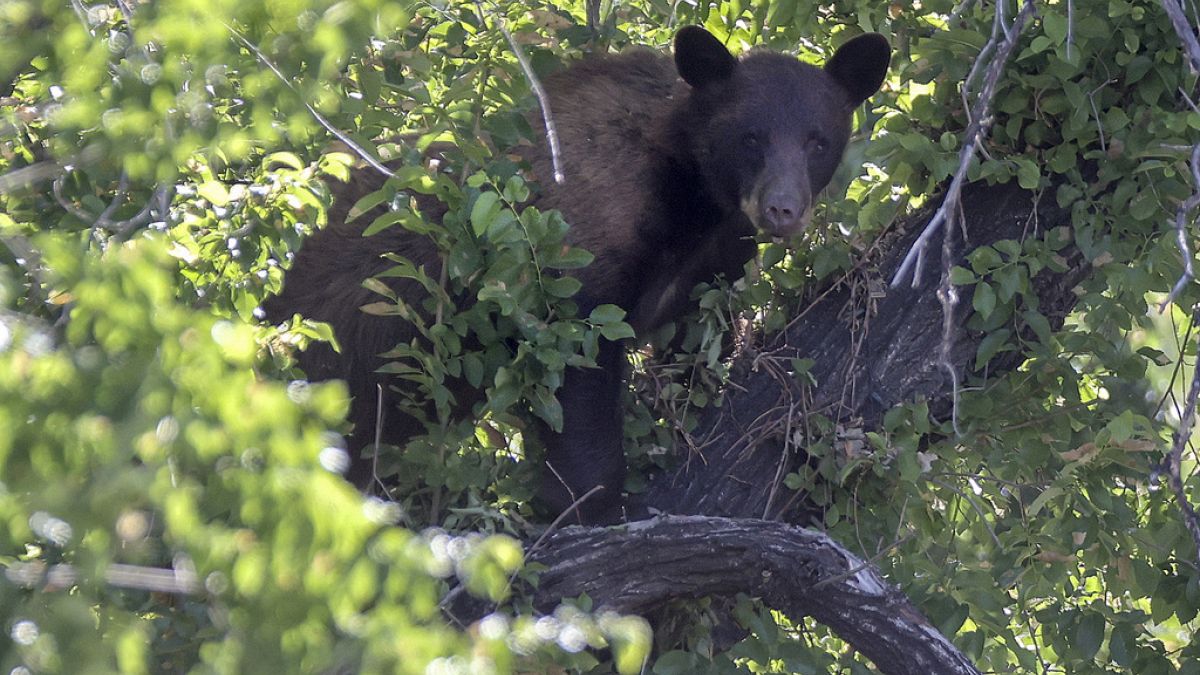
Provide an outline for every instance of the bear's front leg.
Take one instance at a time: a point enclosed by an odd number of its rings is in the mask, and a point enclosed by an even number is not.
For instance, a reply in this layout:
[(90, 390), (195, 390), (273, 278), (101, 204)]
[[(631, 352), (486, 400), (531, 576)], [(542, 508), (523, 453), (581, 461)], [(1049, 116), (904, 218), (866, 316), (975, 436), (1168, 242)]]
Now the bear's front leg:
[[(540, 502), (556, 517), (576, 505), (569, 521), (587, 524), (613, 524), (622, 519), (622, 491), (626, 470), (623, 448), (623, 422), (620, 405), (620, 396), (627, 364), (624, 349), (620, 344), (601, 339), (595, 368), (572, 368), (567, 370), (558, 397), (563, 410), (562, 433), (554, 433), (542, 424), (542, 437), (547, 448), (547, 460), (539, 493)], [(598, 485), (603, 489), (578, 502)]]

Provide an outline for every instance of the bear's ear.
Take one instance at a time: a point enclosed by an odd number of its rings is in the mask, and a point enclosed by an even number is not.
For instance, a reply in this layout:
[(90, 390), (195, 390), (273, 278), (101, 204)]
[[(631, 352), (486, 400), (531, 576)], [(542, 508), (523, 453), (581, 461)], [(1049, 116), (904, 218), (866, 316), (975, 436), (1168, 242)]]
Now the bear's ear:
[(856, 106), (876, 92), (884, 80), (890, 60), (890, 47), (886, 39), (878, 33), (868, 33), (853, 38), (839, 48), (825, 66), (825, 71), (835, 79), (850, 95), (852, 105)]
[(694, 88), (700, 88), (716, 82), (727, 80), (733, 74), (737, 61), (721, 42), (705, 29), (698, 26), (687, 26), (678, 31), (675, 38), (675, 53), (674, 57), (677, 70), (682, 79)]

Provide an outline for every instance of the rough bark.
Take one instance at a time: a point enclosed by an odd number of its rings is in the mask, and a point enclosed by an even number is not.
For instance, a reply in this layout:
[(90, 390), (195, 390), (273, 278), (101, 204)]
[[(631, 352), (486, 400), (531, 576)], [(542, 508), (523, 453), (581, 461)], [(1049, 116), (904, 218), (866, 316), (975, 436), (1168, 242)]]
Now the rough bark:
[(792, 617), (811, 616), (826, 625), (889, 674), (928, 675), (978, 673), (972, 664), (920, 614), (897, 588), (883, 580), (872, 565), (861, 560), (822, 533), (782, 523), (756, 519), (732, 519), (695, 516), (665, 516), (610, 529), (573, 527), (552, 534), (531, 559), (548, 567), (540, 576), (534, 602), (541, 609), (552, 609), (562, 598), (587, 593), (595, 605), (626, 613), (647, 614), (674, 599), (749, 594)]

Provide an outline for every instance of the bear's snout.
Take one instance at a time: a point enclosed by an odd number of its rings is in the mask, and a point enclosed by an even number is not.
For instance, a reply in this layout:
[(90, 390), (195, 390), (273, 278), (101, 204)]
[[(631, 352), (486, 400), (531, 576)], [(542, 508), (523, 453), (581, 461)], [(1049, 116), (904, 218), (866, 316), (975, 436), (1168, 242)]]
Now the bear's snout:
[(780, 185), (778, 180), (775, 185), (769, 187), (765, 190), (761, 203), (761, 220), (760, 229), (775, 237), (789, 238), (802, 232), (809, 223), (811, 211), (808, 197), (792, 186)]
[(807, 173), (792, 166), (774, 172), (764, 171), (753, 186), (748, 197), (742, 200), (740, 208), (758, 230), (776, 239), (787, 239), (802, 233), (811, 221), (812, 197), (807, 187)]

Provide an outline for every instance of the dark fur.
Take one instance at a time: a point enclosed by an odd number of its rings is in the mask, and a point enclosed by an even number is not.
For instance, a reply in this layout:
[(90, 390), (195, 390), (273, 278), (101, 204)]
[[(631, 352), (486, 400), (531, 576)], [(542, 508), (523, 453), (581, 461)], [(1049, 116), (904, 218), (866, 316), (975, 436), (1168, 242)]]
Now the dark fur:
[[(793, 236), (804, 228), (814, 195), (827, 184), (842, 156), (853, 108), (878, 88), (889, 59), (885, 40), (874, 34), (855, 39), (822, 70), (779, 54), (756, 50), (737, 62), (709, 33), (695, 27), (682, 30), (676, 40), (676, 62), (645, 49), (579, 63), (545, 81), (560, 140), (565, 183), (555, 185), (548, 149), (538, 144), (529, 159), (543, 187), (536, 206), (560, 209), (571, 226), (567, 239), (595, 254), (595, 263), (576, 273), (583, 286), (576, 299), (583, 317), (600, 304), (616, 304), (629, 310), (628, 320), (640, 334), (680, 317), (695, 284), (721, 274), (736, 279), (755, 252), (755, 228), (779, 237)], [(413, 330), (398, 319), (371, 317), (357, 308), (377, 299), (359, 283), (390, 266), (379, 255), (390, 250), (404, 254), (436, 277), (440, 267), (430, 241), (395, 227), (367, 239), (359, 235), (371, 216), (344, 224), (349, 205), (382, 183), (375, 173), (359, 172), (330, 214), (331, 226), (308, 239), (287, 275), (284, 291), (266, 305), (269, 320), (284, 321), (294, 312), (333, 324), (343, 354), (318, 346), (302, 357), (301, 365), (312, 379), (345, 378), (354, 397), (352, 451), (372, 442), (375, 427), (376, 389), (388, 381), (374, 372), (383, 362), (376, 355), (412, 338)], [(598, 484), (605, 489), (580, 506), (582, 520), (610, 522), (620, 517), (620, 494), (625, 471), (619, 402), (626, 362), (621, 344), (601, 343), (598, 369), (569, 369), (559, 395), (565, 415), (562, 434), (543, 432), (550, 467), (541, 490), (542, 501), (559, 512)], [(420, 431), (414, 420), (393, 410), (385, 413), (384, 442), (398, 443)], [(351, 477), (361, 485), (371, 476), (368, 462), (355, 461)], [(394, 285), (398, 294), (416, 300), (424, 292), (414, 286)]]

